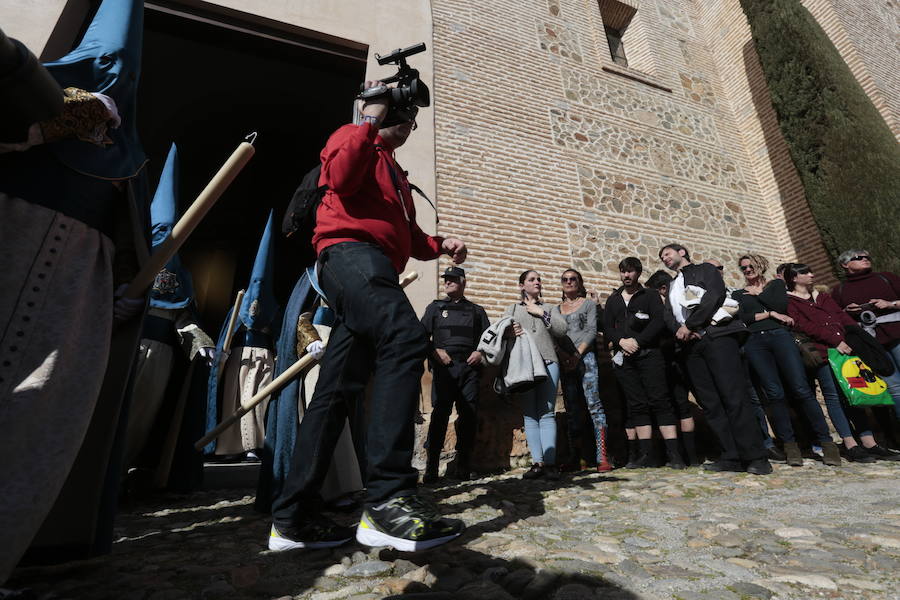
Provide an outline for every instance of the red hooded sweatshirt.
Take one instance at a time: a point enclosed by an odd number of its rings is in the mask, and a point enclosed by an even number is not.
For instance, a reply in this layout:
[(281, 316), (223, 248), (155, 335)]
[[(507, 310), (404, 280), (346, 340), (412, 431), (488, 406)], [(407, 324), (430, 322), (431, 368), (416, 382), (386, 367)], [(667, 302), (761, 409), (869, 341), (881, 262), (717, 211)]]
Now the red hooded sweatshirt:
[[(430, 260), (440, 256), (443, 238), (426, 234), (416, 225), (414, 204), (406, 176), (393, 158), (391, 150), (383, 146), (383, 141), (374, 127), (367, 123), (360, 125), (345, 125), (332, 134), (321, 154), (322, 170), (318, 184), (329, 187), (317, 211), (315, 229), (312, 241), (318, 255), (330, 245), (345, 242), (368, 242), (378, 245), (392, 262), (398, 273), (402, 271), (411, 256), (421, 260)], [(400, 188), (399, 193), (391, 173), (392, 168)]]

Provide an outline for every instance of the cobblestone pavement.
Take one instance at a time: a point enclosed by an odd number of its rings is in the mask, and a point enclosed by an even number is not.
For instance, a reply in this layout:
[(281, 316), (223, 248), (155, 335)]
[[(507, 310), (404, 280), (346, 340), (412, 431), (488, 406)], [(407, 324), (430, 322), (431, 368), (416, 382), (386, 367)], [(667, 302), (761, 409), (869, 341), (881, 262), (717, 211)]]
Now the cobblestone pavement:
[(31, 588), (39, 598), (100, 598), (166, 600), (189, 598), (261, 598), (325, 600), (338, 599), (368, 600), (402, 595), (409, 599), (652, 599), (715, 600), (840, 598), (845, 599), (900, 599), (900, 463), (848, 464), (836, 470), (808, 460), (802, 469), (776, 465), (774, 475), (710, 474), (694, 468), (679, 472), (666, 469), (618, 470), (605, 476), (586, 472), (556, 482), (519, 480), (523, 469), (470, 482), (450, 482), (425, 489), (449, 514), (464, 519), (470, 528), (460, 541), (425, 553), (399, 554), (391, 549), (370, 549), (353, 544), (334, 550), (273, 553), (265, 550), (270, 521), (253, 510), (250, 490), (203, 492), (188, 496), (160, 496), (122, 513), (112, 556), (62, 566), (19, 568), (10, 585)]

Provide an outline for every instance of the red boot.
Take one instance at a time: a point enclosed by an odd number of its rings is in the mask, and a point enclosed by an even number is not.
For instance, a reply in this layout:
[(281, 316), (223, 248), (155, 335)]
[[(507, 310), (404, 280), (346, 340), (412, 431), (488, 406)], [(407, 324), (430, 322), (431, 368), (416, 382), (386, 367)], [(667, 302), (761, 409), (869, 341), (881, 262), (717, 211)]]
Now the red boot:
[(605, 427), (600, 430), (598, 449), (599, 458), (598, 459), (597, 471), (601, 473), (608, 472), (613, 470), (613, 465), (608, 461), (607, 450), (607, 428)]

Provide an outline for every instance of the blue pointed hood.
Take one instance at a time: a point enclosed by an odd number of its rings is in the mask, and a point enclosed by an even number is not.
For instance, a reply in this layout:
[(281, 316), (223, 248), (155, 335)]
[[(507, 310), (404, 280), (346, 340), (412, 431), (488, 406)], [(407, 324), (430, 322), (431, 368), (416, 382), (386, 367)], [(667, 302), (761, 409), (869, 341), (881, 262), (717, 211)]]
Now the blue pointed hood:
[(274, 216), (271, 210), (261, 239), (248, 286), (239, 314), (241, 322), (249, 329), (261, 329), (271, 323), (275, 316), (278, 308), (274, 293), (274, 241), (273, 237), (274, 221)]
[(140, 72), (143, 35), (143, 0), (103, 0), (96, 14), (79, 45), (64, 57), (44, 65), (62, 87), (76, 87), (91, 92), (99, 92), (110, 96), (116, 103), (122, 122), (119, 128), (109, 130), (108, 134), (114, 144), (104, 147), (77, 140), (68, 140), (51, 145), (58, 158), (69, 167), (88, 175), (106, 179), (125, 179), (133, 177), (142, 167), (146, 159), (138, 137), (136, 125), (136, 98)]
[[(179, 174), (177, 146), (173, 143), (168, 154), (167, 159), (151, 204), (152, 245), (155, 249), (169, 236), (178, 216), (178, 192)], [(192, 280), (189, 272), (183, 268), (177, 253), (157, 275), (151, 291), (150, 305), (157, 308), (172, 309), (184, 308), (192, 301), (193, 295)]]

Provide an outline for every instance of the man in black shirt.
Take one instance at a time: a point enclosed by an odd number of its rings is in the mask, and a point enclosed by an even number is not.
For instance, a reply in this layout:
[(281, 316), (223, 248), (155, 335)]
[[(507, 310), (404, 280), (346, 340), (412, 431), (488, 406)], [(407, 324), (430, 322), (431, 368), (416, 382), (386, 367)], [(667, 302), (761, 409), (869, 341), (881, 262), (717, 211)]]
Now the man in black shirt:
[[(746, 336), (746, 328), (739, 320), (712, 323), (726, 296), (726, 288), (721, 274), (712, 264), (692, 264), (687, 249), (677, 244), (668, 244), (660, 250), (659, 256), (667, 268), (677, 273), (670, 286), (664, 316), (668, 326), (684, 349), (686, 367), (699, 403), (722, 448), (719, 460), (704, 467), (709, 471), (742, 471), (762, 475), (772, 472), (750, 402), (740, 358), (740, 338)], [(701, 296), (698, 303), (690, 309), (686, 307), (688, 296), (696, 297), (699, 291)]]
[(424, 481), (429, 484), (437, 479), (441, 451), (443, 447), (450, 414), (455, 402), (457, 409), (457, 478), (468, 479), (471, 475), (471, 454), (476, 434), (480, 368), (483, 356), (476, 349), (480, 336), (490, 324), (484, 309), (464, 298), (466, 283), (465, 273), (462, 268), (451, 266), (442, 275), (447, 298), (433, 301), (426, 309), (422, 321), (431, 341), (430, 366), (433, 374), (432, 391), (432, 412), (427, 441), (427, 464)]
[(642, 270), (640, 259), (628, 256), (618, 264), (623, 285), (610, 296), (604, 312), (604, 338), (613, 344), (613, 355), (614, 372), (625, 394), (630, 420), (636, 431), (639, 447), (639, 457), (628, 467), (637, 468), (652, 466), (652, 417), (655, 417), (666, 446), (669, 467), (682, 470), (686, 466), (680, 454), (674, 415), (665, 375), (665, 362), (659, 346), (661, 336), (665, 328), (664, 307), (656, 291), (642, 286), (639, 281)]

